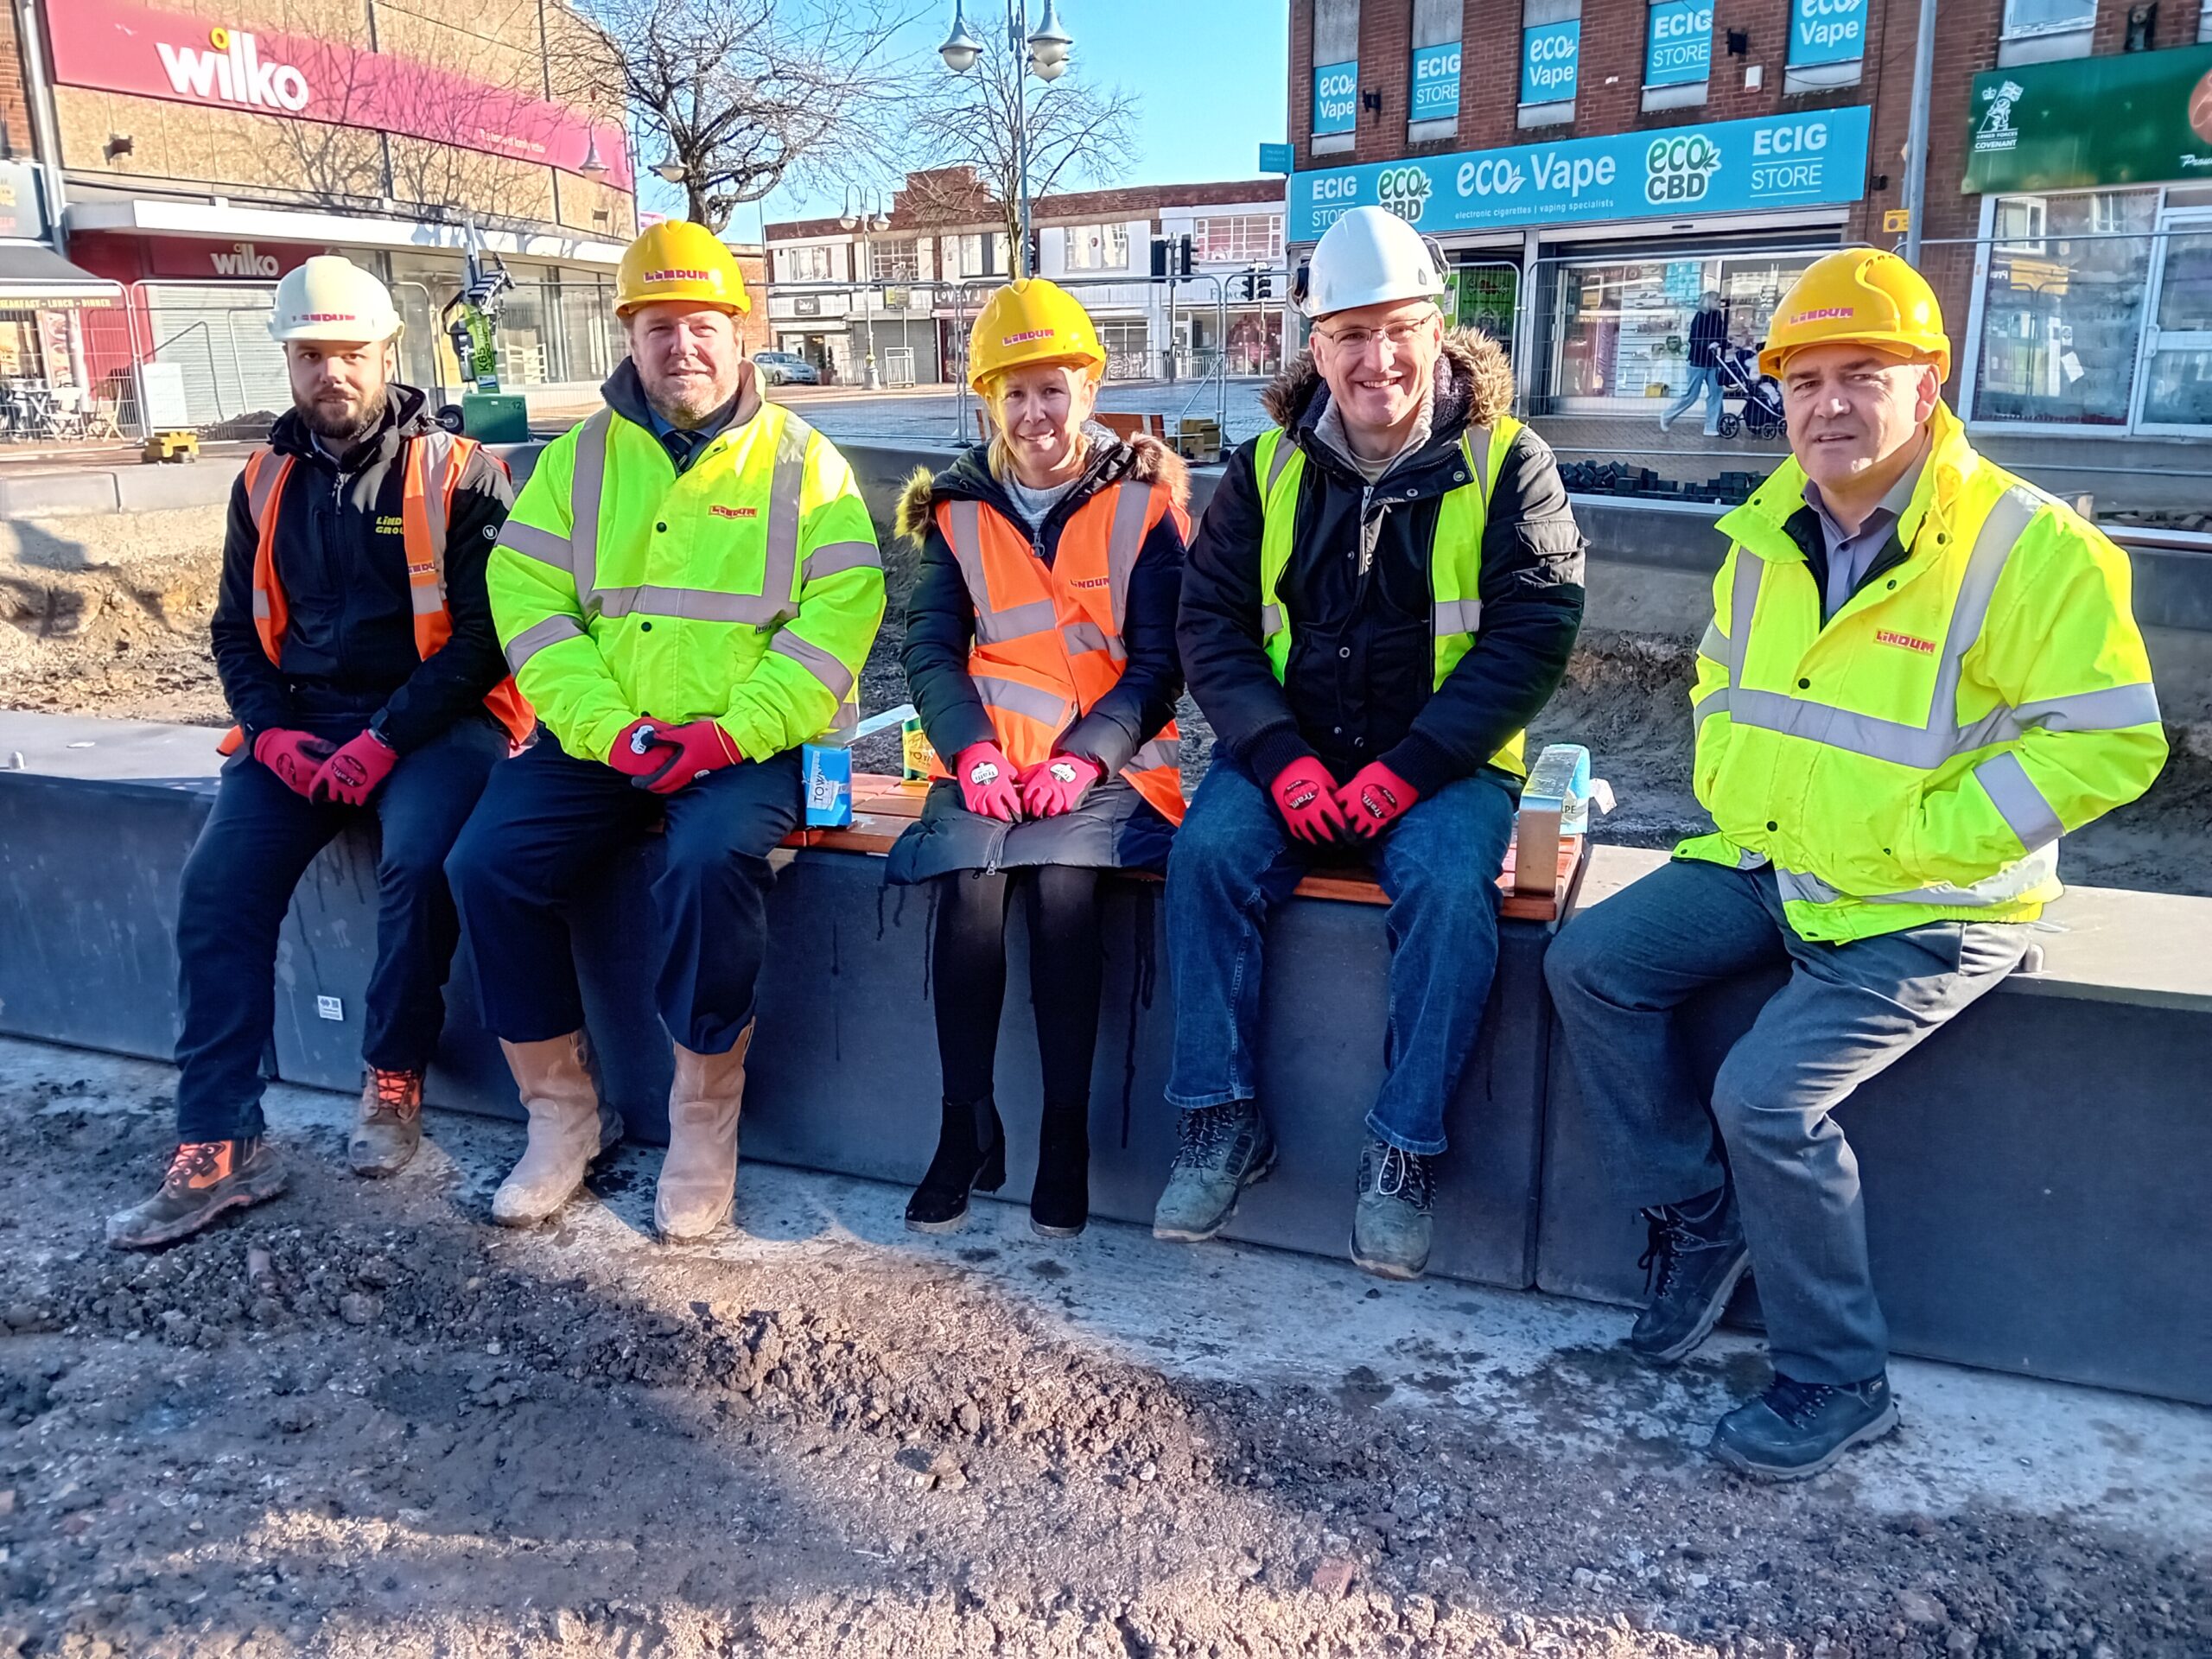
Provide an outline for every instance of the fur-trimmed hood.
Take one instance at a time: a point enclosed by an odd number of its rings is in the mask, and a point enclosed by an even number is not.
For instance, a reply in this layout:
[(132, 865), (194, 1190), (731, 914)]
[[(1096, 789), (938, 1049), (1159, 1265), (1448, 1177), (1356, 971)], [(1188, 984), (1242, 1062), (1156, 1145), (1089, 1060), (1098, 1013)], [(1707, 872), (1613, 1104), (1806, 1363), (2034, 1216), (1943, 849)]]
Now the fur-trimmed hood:
[[(1436, 376), (1436, 407), (1432, 422), (1432, 441), (1454, 443), (1467, 427), (1486, 427), (1510, 410), (1513, 391), (1510, 366), (1503, 347), (1489, 335), (1471, 328), (1446, 329)], [(1268, 415), (1287, 432), (1294, 434), (1313, 426), (1325, 406), (1325, 385), (1309, 351), (1301, 352), (1264, 391), (1262, 400)]]
[[(1159, 439), (1143, 433), (1125, 440), (1094, 421), (1084, 429), (1090, 447), (1090, 461), (1073, 494), (1081, 500), (1109, 485), (1126, 481), (1165, 486), (1176, 508), (1187, 510), (1190, 491), (1188, 466), (1181, 456)], [(1013, 517), (1007, 493), (988, 471), (986, 449), (979, 447), (968, 450), (940, 474), (921, 467), (910, 475), (901, 491), (894, 515), (895, 532), (918, 545), (925, 537), (933, 506), (941, 499), (979, 499)]]

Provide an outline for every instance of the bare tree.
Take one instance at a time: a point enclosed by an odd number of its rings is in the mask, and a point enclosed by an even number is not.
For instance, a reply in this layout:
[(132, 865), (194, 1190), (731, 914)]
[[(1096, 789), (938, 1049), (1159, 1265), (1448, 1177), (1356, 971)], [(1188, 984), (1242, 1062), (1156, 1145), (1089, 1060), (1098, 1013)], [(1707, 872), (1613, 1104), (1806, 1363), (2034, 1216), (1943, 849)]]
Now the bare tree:
[(720, 232), (738, 205), (762, 199), (787, 178), (822, 184), (879, 174), (901, 123), (893, 117), (907, 74), (893, 51), (893, 35), (916, 14), (899, 0), (580, 0), (578, 10), (601, 37), (578, 78), (601, 75), (610, 57), (650, 164), (664, 156), (681, 166), (689, 218)]
[(910, 177), (907, 194), (924, 216), (957, 216), (961, 202), (932, 203), (931, 180), (941, 180), (963, 202), (972, 199), (972, 186), (960, 186), (961, 169), (972, 168), (996, 206), (1018, 264), (1028, 257), (1020, 238), (1021, 162), (1015, 113), (1026, 114), (1028, 186), (1033, 200), (1078, 179), (1103, 185), (1121, 175), (1140, 156), (1136, 130), (1141, 101), (1119, 87), (1094, 87), (1071, 77), (1046, 83), (1025, 73), (1024, 60), (1006, 51), (985, 51), (967, 74), (956, 78), (939, 73), (931, 79), (910, 124), (910, 143), (940, 172)]

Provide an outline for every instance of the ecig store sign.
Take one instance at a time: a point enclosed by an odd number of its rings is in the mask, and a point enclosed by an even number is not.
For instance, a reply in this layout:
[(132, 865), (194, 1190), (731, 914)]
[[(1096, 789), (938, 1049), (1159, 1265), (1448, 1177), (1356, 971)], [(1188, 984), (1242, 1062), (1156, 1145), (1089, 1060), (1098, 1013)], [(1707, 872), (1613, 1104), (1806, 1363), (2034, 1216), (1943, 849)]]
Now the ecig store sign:
[(1865, 194), (1870, 111), (1853, 106), (1294, 174), (1289, 184), (1289, 241), (1310, 244), (1352, 207), (1380, 204), (1430, 234), (1713, 213), (1769, 211), (1856, 201)]
[(2212, 177), (2212, 44), (2183, 48), (1998, 69), (1976, 75), (1970, 100), (1967, 157), (1962, 188), (1965, 192), (2033, 192)]

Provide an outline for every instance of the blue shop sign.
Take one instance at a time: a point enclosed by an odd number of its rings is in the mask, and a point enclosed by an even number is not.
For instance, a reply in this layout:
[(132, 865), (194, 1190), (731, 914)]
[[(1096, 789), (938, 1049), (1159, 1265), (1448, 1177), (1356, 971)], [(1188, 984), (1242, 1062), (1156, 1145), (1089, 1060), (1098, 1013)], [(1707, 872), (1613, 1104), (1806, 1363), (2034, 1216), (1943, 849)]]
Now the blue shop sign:
[(1864, 58), (1868, 0), (1791, 0), (1791, 33), (1787, 62), (1792, 67), (1808, 67), (1853, 61)]
[(1458, 41), (1414, 48), (1412, 56), (1410, 121), (1456, 118), (1459, 112), (1462, 48)]
[(1709, 75), (1713, 14), (1710, 0), (1659, 0), (1649, 7), (1644, 85), (1654, 87), (1705, 82)]
[(1352, 132), (1355, 129), (1358, 99), (1357, 60), (1319, 67), (1314, 72), (1313, 134), (1319, 136)]
[(1869, 109), (1854, 106), (1297, 173), (1289, 181), (1289, 241), (1310, 244), (1352, 207), (1380, 204), (1430, 233), (1681, 215), (1684, 213), (1774, 210), (1855, 201), (1864, 195), (1869, 141)]
[(1571, 100), (1575, 98), (1580, 52), (1580, 21), (1579, 17), (1556, 22), (1529, 26), (1524, 29), (1519, 101), (1525, 105)]

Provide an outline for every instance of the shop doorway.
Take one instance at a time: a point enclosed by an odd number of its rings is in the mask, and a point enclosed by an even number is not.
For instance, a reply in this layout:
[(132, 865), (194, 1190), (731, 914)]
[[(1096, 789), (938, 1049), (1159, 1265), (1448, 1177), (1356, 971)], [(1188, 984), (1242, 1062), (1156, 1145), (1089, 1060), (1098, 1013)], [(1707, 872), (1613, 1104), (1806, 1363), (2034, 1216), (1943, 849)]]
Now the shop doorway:
[(2212, 210), (2162, 213), (2155, 244), (2132, 423), (2136, 431), (2160, 435), (2201, 435), (2212, 429)]

